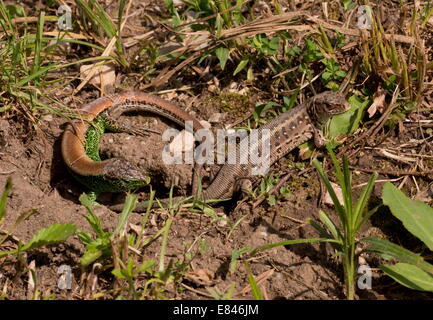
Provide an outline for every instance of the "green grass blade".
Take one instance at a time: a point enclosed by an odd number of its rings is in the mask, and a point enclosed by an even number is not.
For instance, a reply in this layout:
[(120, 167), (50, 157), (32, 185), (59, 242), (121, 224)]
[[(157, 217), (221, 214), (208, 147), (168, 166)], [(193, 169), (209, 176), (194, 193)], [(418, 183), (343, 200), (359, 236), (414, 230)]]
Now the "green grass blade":
[(264, 300), (263, 296), (259, 287), (252, 273), (249, 263), (246, 261), (245, 260), (244, 265), (246, 270), (248, 282), (249, 282), (253, 296), (255, 300)]
[(347, 225), (347, 219), (346, 215), (345, 210), (342, 206), (329, 180), (320, 163), (317, 159), (313, 159), (313, 164), (316, 168), (321, 178), (325, 185), (326, 189), (327, 189), (334, 204), (342, 225)]
[(12, 187), (13, 186), (11, 177), (8, 177), (0, 200), (0, 225), (6, 214), (6, 210), (7, 198), (10, 191)]
[[(9, 31), (13, 33), (12, 34), (15, 38), (14, 31), (14, 23), (13, 23), (10, 15), (3, 1), (4, 0), (1, 0), (0, 3), (0, 22), (2, 26), (3, 31), (8, 35), (9, 35)], [(5, 21), (7, 24), (7, 28), (4, 24)]]
[(346, 188), (345, 187), (345, 181), (343, 172), (337, 158), (336, 158), (335, 154), (330, 146), (327, 143), (326, 147), (328, 154), (329, 154), (334, 167), (335, 173), (341, 188), (342, 188), (343, 191), (343, 193)]
[(164, 271), (164, 265), (166, 248), (167, 248), (169, 232), (173, 221), (173, 218), (168, 218), (170, 219), (167, 219), (165, 224), (163, 228), (164, 229), (163, 233), (163, 237), (161, 246), (160, 255), (159, 266), (159, 270), (160, 272)]
[(232, 274), (236, 271), (237, 263), (237, 262), (241, 255), (250, 251), (254, 250), (254, 248), (252, 247), (244, 247), (233, 251), (231, 255), (231, 260), (229, 266), (229, 270)]
[(112, 238), (113, 238), (122, 231), (130, 215), (136, 207), (136, 203), (138, 199), (138, 195), (132, 194), (127, 194), (124, 205), (124, 207), (120, 216), (119, 219), (118, 223), (111, 237)]
[(329, 239), (334, 239), (333, 235), (330, 233), (314, 220), (312, 219), (308, 219), (307, 222), (309, 224), (314, 228), (320, 233), (321, 237)]
[(289, 245), (309, 243), (322, 242), (335, 243), (339, 243), (337, 240), (324, 238), (309, 238), (305, 239), (300, 239), (288, 240), (271, 244), (267, 244), (262, 246), (256, 247), (244, 247), (239, 249), (232, 252), (230, 265), (229, 269), (232, 274), (236, 269), (237, 261), (242, 254), (249, 252), (249, 256), (252, 256), (262, 251), (268, 250), (280, 246), (284, 246)]
[(89, 0), (89, 3), (82, 0), (77, 0), (77, 3), (94, 25), (102, 27), (107, 36), (110, 38), (114, 37), (116, 33), (116, 29), (113, 23), (101, 6), (97, 1), (93, 0)]
[[(355, 205), (354, 217), (355, 219), (355, 230), (358, 230), (362, 224), (365, 220), (365, 216), (363, 216), (363, 212), (364, 212), (367, 205), (376, 180), (379, 174), (375, 173), (371, 175), (367, 184), (364, 188)], [(372, 210), (366, 215), (371, 216), (375, 211)]]
[(39, 71), (41, 64), (41, 57), (42, 45), (43, 41), (42, 40), (44, 23), (44, 19), (45, 15), (44, 11), (41, 11), (39, 17), (37, 27), (36, 37), (35, 41), (34, 50), (34, 58), (32, 70), (32, 73), (36, 73)]
[(350, 228), (353, 228), (354, 220), (355, 220), (353, 215), (352, 208), (353, 210), (352, 202), (351, 177), (351, 173), (349, 169), (349, 165), (347, 157), (344, 154), (343, 159), (343, 177), (344, 183), (342, 186), (342, 190), (344, 201), (344, 206), (346, 211), (346, 215), (349, 223), (348, 224)]
[(332, 237), (333, 239), (338, 241), (341, 242), (342, 238), (342, 236), (340, 232), (333, 222), (332, 221), (326, 214), (326, 213), (321, 210), (320, 209), (319, 216), (319, 217), (322, 222), (327, 228), (332, 235)]
[(113, 60), (113, 58), (109, 56), (99, 56), (97, 57), (87, 58), (61, 65), (52, 64), (48, 66), (41, 68), (37, 72), (33, 73), (27, 77), (24, 78), (17, 83), (17, 86), (23, 86), (25, 85), (32, 80), (47, 72), (56, 70), (69, 67), (78, 64), (82, 64), (88, 62), (98, 61), (103, 60)]

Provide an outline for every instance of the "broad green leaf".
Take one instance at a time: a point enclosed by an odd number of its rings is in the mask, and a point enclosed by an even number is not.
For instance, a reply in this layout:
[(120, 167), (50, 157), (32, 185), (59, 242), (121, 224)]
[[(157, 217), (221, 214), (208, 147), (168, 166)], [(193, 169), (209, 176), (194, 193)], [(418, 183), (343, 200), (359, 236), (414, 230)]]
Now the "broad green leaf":
[(32, 239), (32, 240), (21, 248), (22, 251), (32, 249), (43, 246), (60, 242), (67, 240), (70, 236), (74, 235), (77, 229), (76, 225), (68, 224), (54, 224), (46, 228), (40, 230)]
[(348, 100), (351, 107), (347, 112), (335, 116), (330, 120), (327, 137), (334, 138), (340, 135), (348, 134), (353, 132), (357, 129), (362, 118), (364, 109), (366, 108), (369, 103), (369, 99), (364, 99), (353, 94)]
[(401, 284), (409, 288), (416, 290), (433, 292), (433, 275), (429, 274), (417, 267), (413, 265), (405, 263), (398, 263), (391, 266), (384, 265), (379, 268), (383, 271), (389, 276)]
[(77, 227), (71, 224), (54, 224), (46, 228), (39, 230), (37, 234), (26, 244), (18, 250), (9, 251), (0, 253), (0, 257), (2, 257), (11, 254), (15, 254), (20, 251), (24, 251), (60, 242), (65, 241), (71, 236), (75, 234)]
[(428, 273), (433, 274), (433, 265), (425, 261), (423, 257), (389, 241), (375, 238), (368, 237), (361, 240), (366, 242), (370, 245), (364, 250), (378, 253), (392, 258), (397, 259), (405, 263), (408, 263), (416, 266)]
[(229, 56), (229, 49), (222, 47), (218, 47), (215, 52), (218, 59), (219, 59), (220, 65), (222, 70), (224, 70), (225, 66)]
[(384, 204), (389, 207), (393, 215), (401, 221), (407, 230), (424, 242), (429, 249), (433, 251), (433, 209), (423, 202), (410, 199), (401, 191), (391, 183), (388, 182), (384, 184), (382, 197)]

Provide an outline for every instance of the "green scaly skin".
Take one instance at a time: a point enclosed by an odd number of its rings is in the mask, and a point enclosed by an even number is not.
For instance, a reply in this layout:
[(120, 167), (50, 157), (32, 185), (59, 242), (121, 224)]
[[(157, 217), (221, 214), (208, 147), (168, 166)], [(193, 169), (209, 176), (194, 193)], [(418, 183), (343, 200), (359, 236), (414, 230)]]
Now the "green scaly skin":
[[(91, 191), (88, 195), (91, 200), (95, 201), (99, 194), (103, 192), (120, 192), (134, 190), (142, 187), (148, 184), (149, 181), (129, 179), (112, 179), (102, 176), (85, 176), (76, 174), (72, 172), (71, 173), (79, 182), (88, 187)], [(101, 161), (99, 149), (101, 139), (106, 130), (113, 132), (123, 132), (127, 131), (107, 119), (102, 115), (95, 118), (92, 124), (86, 132), (85, 145), (86, 154), (94, 161)]]

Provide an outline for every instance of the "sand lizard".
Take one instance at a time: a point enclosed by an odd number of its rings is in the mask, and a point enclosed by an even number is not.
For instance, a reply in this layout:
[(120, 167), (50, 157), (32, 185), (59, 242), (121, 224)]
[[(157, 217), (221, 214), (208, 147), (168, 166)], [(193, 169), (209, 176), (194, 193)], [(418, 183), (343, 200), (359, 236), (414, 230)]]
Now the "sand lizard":
[[(106, 191), (115, 192), (134, 189), (144, 185), (145, 176), (136, 166), (124, 160), (117, 158), (99, 161), (99, 154), (97, 150), (103, 130), (99, 132), (97, 138), (91, 140), (99, 142), (90, 148), (86, 145), (86, 141), (89, 137), (89, 123), (82, 121), (69, 124), (65, 131), (62, 142), (62, 154), (67, 165), (79, 181), (98, 192)], [(316, 142), (321, 140), (322, 127), (333, 115), (340, 114), (348, 110), (350, 106), (341, 94), (329, 91), (318, 94), (307, 100), (303, 103), (271, 120), (259, 128), (259, 130), (270, 129), (270, 165), (304, 142), (314, 138)], [(101, 113), (114, 105), (124, 105), (126, 112), (135, 105), (137, 110), (143, 110), (153, 112), (172, 120), (183, 126), (185, 120), (193, 121), (195, 130), (203, 128), (197, 119), (170, 103), (157, 97), (139, 92), (125, 92), (114, 96), (97, 99), (82, 109), (83, 117), (87, 120), (94, 120)], [(206, 190), (202, 192), (200, 196), (201, 200), (219, 200), (231, 198), (236, 189), (235, 185), (239, 177), (250, 177), (253, 166), (249, 164), (237, 164), (224, 164), (215, 178)], [(121, 210), (120, 204), (110, 207), (117, 211)], [(145, 206), (139, 205), (135, 211), (142, 211)]]

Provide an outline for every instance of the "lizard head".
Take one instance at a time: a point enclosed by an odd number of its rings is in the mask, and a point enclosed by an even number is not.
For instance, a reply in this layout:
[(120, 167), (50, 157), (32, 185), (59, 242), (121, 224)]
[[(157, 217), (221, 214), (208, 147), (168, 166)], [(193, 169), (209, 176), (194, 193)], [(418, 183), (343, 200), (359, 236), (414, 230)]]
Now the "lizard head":
[(327, 122), (328, 119), (335, 115), (343, 113), (349, 110), (350, 106), (343, 95), (339, 93), (331, 91), (327, 91), (322, 93), (318, 94), (312, 98), (307, 106), (307, 111), (311, 119), (317, 124), (322, 125)]
[(112, 158), (107, 160), (102, 173), (105, 178), (116, 180), (125, 185), (125, 189), (132, 189), (140, 187), (146, 185), (148, 182), (148, 177), (135, 165), (131, 163), (124, 159), (118, 158)]

